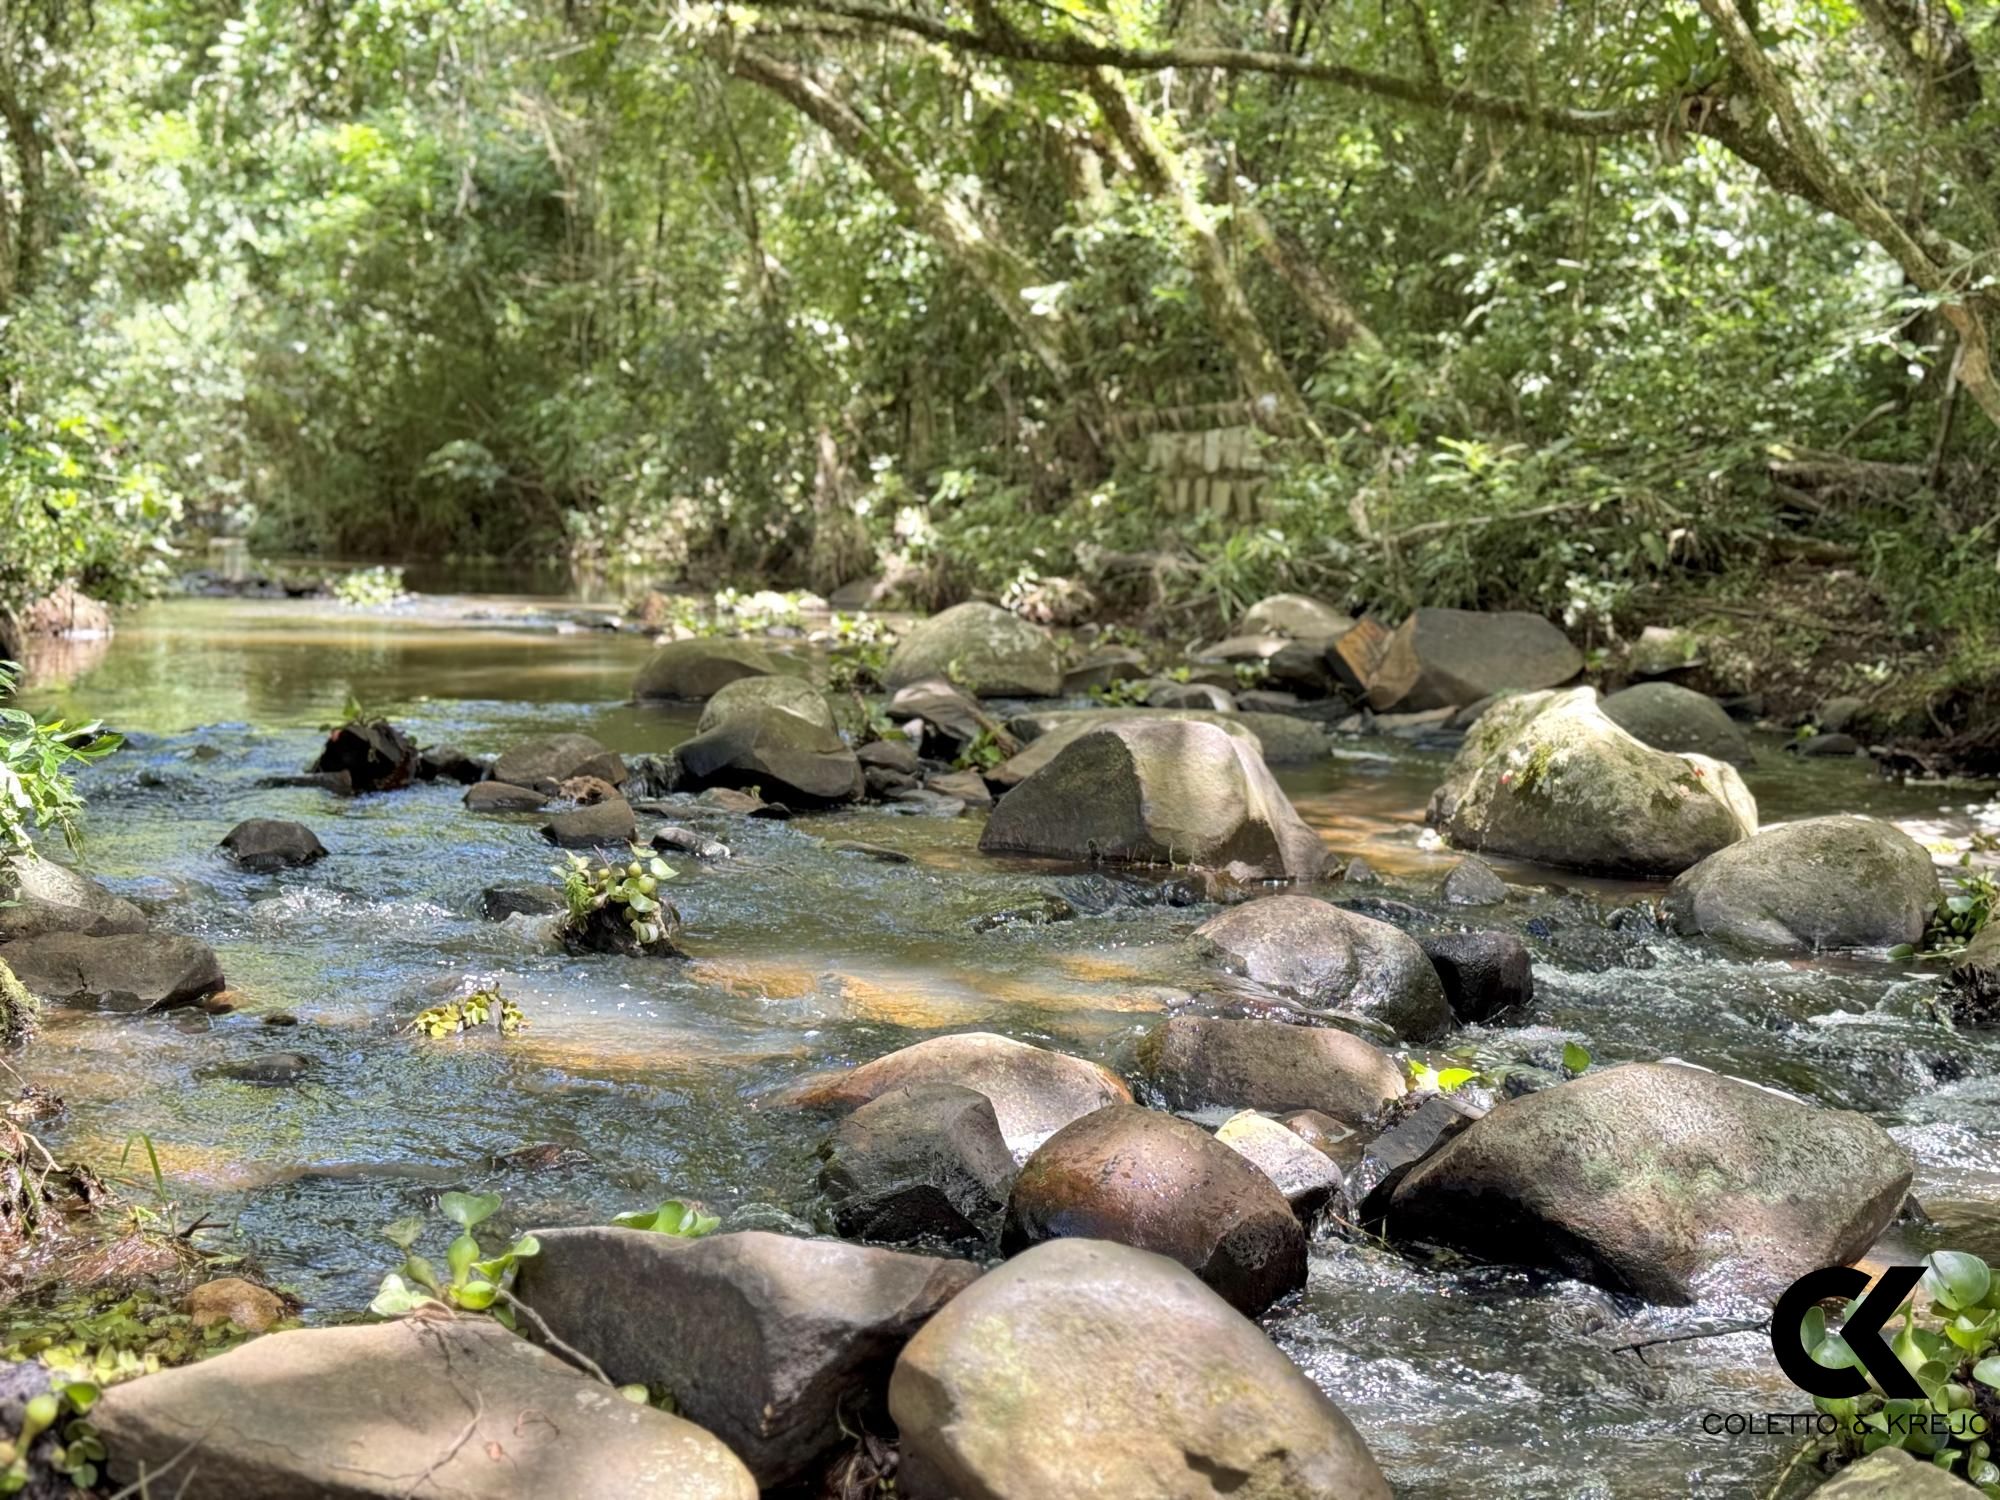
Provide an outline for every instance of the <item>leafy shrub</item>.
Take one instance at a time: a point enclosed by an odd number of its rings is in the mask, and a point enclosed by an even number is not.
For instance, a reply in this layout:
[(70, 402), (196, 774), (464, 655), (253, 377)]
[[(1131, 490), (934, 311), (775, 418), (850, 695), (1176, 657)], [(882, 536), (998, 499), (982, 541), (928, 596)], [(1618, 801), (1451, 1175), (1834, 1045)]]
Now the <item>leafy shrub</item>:
[[(104, 732), (97, 722), (74, 725), (59, 719), (38, 720), (24, 709), (0, 706), (0, 855), (24, 853), (31, 848), (34, 829), (56, 829), (74, 851), (81, 841), (78, 820), (84, 805), (70, 777), (71, 769), (103, 759), (123, 745), (122, 736)], [(12, 693), (18, 670), (14, 663), (0, 662), (0, 699)]]
[(377, 566), (349, 571), (332, 584), (333, 596), (343, 604), (355, 608), (365, 608), (386, 606), (406, 597), (403, 568), (398, 567)]
[(702, 1211), (699, 1206), (676, 1199), (667, 1199), (653, 1209), (622, 1213), (613, 1217), (614, 1225), (686, 1238), (704, 1237), (720, 1225), (719, 1217)]

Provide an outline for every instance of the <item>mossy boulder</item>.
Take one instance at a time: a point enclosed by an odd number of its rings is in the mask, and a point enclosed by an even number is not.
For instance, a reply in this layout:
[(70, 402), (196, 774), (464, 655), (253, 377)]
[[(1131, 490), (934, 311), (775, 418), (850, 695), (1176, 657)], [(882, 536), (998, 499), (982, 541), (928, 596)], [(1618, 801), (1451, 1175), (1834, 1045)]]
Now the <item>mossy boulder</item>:
[(1502, 1103), (1410, 1172), (1394, 1192), (1387, 1220), (1392, 1237), (1454, 1246), (1484, 1261), (1544, 1267), (1658, 1303), (1690, 1304), (1712, 1290), (1775, 1296), (1806, 1271), (1853, 1261), (1865, 1252), (1902, 1207), (1913, 1174), (1910, 1158), (1879, 1126), (1859, 1114), (1825, 1109), (1706, 1070), (1671, 1064), (1626, 1064)]
[(1648, 746), (1669, 752), (1701, 754), (1736, 765), (1750, 764), (1754, 757), (1748, 737), (1714, 698), (1676, 684), (1648, 681), (1606, 696), (1599, 707), (1607, 717)]
[(1312, 879), (1324, 864), (1324, 847), (1278, 787), (1254, 745), (1210, 723), (1170, 718), (1119, 721), (1080, 735), (997, 802), (980, 842), (981, 851), (1072, 859), (1232, 868), (1251, 878)]
[(854, 801), (863, 795), (865, 778), (855, 754), (832, 728), (770, 704), (749, 705), (677, 747), (674, 754), (681, 789), (758, 789), (768, 799), (796, 806), (821, 806)]
[(664, 643), (640, 671), (634, 681), (634, 697), (639, 700), (707, 700), (729, 684), (743, 678), (785, 675), (803, 677), (809, 674), (807, 664), (799, 658), (772, 651), (750, 640), (719, 638), (698, 638)]
[(928, 678), (944, 678), (976, 696), (1051, 697), (1061, 693), (1063, 681), (1060, 656), (1049, 633), (997, 606), (969, 601), (946, 610), (912, 628), (897, 645), (884, 674), (884, 685), (892, 692)]
[(1894, 826), (1862, 817), (1841, 815), (1810, 819), (1773, 828), (1712, 854), (1681, 874), (1668, 890), (1665, 904), (1670, 923), (1682, 934), (1707, 936), (1758, 948), (1787, 951), (1886, 947), (1919, 941), (1938, 901), (1939, 887), (1931, 857), (1922, 846)]
[(1318, 763), (1327, 759), (1332, 745), (1323, 725), (1314, 721), (1284, 714), (1191, 708), (1172, 709), (1147, 706), (1110, 709), (1058, 710), (1014, 716), (1006, 722), (1006, 729), (1026, 745), (989, 773), (988, 780), (1003, 788), (1018, 784), (1046, 764), (1077, 737), (1109, 724), (1177, 719), (1210, 724), (1254, 743), (1268, 766)]
[(1499, 700), (1479, 718), (1430, 803), (1429, 818), (1459, 849), (1499, 853), (1570, 869), (1643, 878), (1668, 878), (1756, 832), (1756, 805), (1734, 768), (1710, 757), (1662, 752), (1642, 743), (1602, 713), (1593, 688), (1522, 694)]
[(71, 868), (29, 853), (0, 860), (0, 942), (59, 932), (96, 934), (135, 933), (145, 931), (148, 921), (138, 907)]
[(4, 960), (0, 960), (0, 1046), (10, 1045), (24, 1038), (33, 1028), (38, 1013), (35, 999), (20, 982)]
[(697, 734), (703, 734), (739, 718), (756, 715), (767, 709), (791, 714), (827, 732), (837, 732), (838, 727), (826, 695), (804, 678), (779, 675), (741, 678), (724, 686), (709, 699), (697, 724)]

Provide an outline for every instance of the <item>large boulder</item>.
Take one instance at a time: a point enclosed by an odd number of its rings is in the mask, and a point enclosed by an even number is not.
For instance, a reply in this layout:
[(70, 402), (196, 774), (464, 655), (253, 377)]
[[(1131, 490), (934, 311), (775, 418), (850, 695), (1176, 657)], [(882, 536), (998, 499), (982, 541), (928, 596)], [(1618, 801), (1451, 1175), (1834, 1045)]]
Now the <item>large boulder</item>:
[(1931, 857), (1921, 845), (1892, 825), (1861, 817), (1842, 815), (1815, 818), (1771, 828), (1708, 856), (1675, 879), (1666, 896), (1666, 911), (1675, 930), (1761, 948), (1796, 951), (1885, 947), (1919, 941), (1937, 904), (1939, 887)]
[(509, 747), (493, 765), (490, 775), (494, 781), (554, 794), (563, 783), (578, 777), (593, 777), (616, 787), (626, 781), (629, 772), (622, 759), (591, 736), (574, 733), (560, 733), (519, 742)]
[(1488, 709), (1475, 724), (1430, 803), (1430, 820), (1457, 846), (1603, 874), (1666, 879), (1756, 831), (1756, 805), (1733, 767), (1705, 756), (1679, 755), (1647, 747), (1601, 713), (1592, 688), (1511, 696)]
[(1176, 1016), (1162, 1022), (1139, 1043), (1138, 1060), (1144, 1075), (1172, 1109), (1187, 1111), (1242, 1107), (1271, 1112), (1311, 1109), (1350, 1123), (1365, 1119), (1407, 1091), (1401, 1068), (1388, 1053), (1359, 1037), (1335, 1028), (1298, 1026), (1272, 1021)]
[(1135, 1105), (1117, 1104), (1076, 1120), (1052, 1136), (1026, 1161), (1010, 1192), (1002, 1233), (1002, 1250), (1010, 1255), (1048, 1240), (1066, 1238), (1104, 1239), (1163, 1254), (1187, 1267), (1239, 1310), (1252, 1317), (1306, 1281), (1305, 1235), (1289, 1204), (1270, 1179), (1236, 1152), (1188, 1120)]
[(1368, 685), (1368, 704), (1377, 711), (1415, 712), (1468, 705), (1495, 693), (1552, 688), (1573, 679), (1584, 667), (1583, 657), (1561, 630), (1540, 616), (1522, 612), (1490, 612), (1427, 608), (1416, 610), (1390, 638)]
[(1192, 941), (1198, 952), (1219, 962), (1224, 969), (1318, 1008), (1334, 1009), (1368, 1017), (1410, 1040), (1424, 1040), (1445, 1031), (1454, 1019), (1436, 972), (1417, 941), (1391, 925), (1308, 896), (1290, 893), (1261, 898), (1226, 910), (1197, 928)]
[(1323, 645), (1353, 629), (1355, 622), (1353, 618), (1320, 600), (1300, 594), (1280, 594), (1267, 597), (1251, 607), (1245, 614), (1237, 630), (1244, 636), (1273, 635)]
[(14, 611), (0, 610), (0, 659), (19, 661), (33, 653), (37, 646), (53, 641), (101, 639), (110, 635), (113, 627), (106, 606), (65, 583), (49, 594)]
[(723, 722), (683, 742), (674, 752), (682, 790), (716, 787), (743, 790), (758, 788), (767, 798), (795, 805), (824, 805), (857, 800), (864, 792), (864, 774), (853, 752), (833, 729), (769, 704), (742, 707)]
[(1882, 1447), (1839, 1470), (1836, 1475), (1810, 1492), (1810, 1500), (1967, 1500), (1976, 1491), (1957, 1475), (1898, 1447)]
[(1696, 753), (1738, 765), (1750, 764), (1754, 757), (1748, 738), (1713, 697), (1667, 682), (1646, 682), (1606, 696), (1599, 707), (1606, 716), (1636, 738), (1653, 748), (1676, 753)]
[(1395, 1192), (1387, 1218), (1391, 1235), (1459, 1247), (1483, 1261), (1542, 1266), (1662, 1303), (1691, 1304), (1712, 1287), (1773, 1296), (1810, 1269), (1852, 1261), (1864, 1253), (1902, 1207), (1912, 1177), (1911, 1159), (1880, 1127), (1857, 1113), (1827, 1110), (1711, 1072), (1673, 1064), (1626, 1064), (1504, 1102), (1410, 1172)]
[(1103, 1066), (991, 1033), (971, 1032), (930, 1038), (849, 1070), (809, 1076), (786, 1091), (780, 1102), (796, 1107), (847, 1113), (893, 1090), (941, 1082), (959, 1084), (991, 1099), (1002, 1135), (1017, 1161), (1066, 1124), (1112, 1103), (1131, 1102), (1131, 1093), (1122, 1080)]
[(100, 935), (58, 931), (9, 943), (4, 951), (7, 962), (28, 990), (49, 1001), (92, 1004), (122, 1013), (161, 1010), (193, 1004), (226, 987), (217, 955), (205, 944), (188, 937), (150, 933)]
[(914, 626), (897, 644), (884, 672), (884, 683), (892, 692), (927, 678), (945, 678), (977, 696), (1053, 697), (1063, 690), (1060, 656), (1049, 633), (994, 605), (967, 601)]
[(1233, 734), (1246, 735), (1255, 742), (1268, 766), (1316, 764), (1326, 760), (1332, 746), (1324, 724), (1285, 713), (1127, 707), (1123, 708), (1050, 710), (1017, 715), (1007, 721), (1006, 728), (1027, 745), (988, 774), (994, 783), (1008, 788), (1039, 769), (1082, 733), (1119, 722), (1178, 719), (1213, 724)]
[(698, 638), (664, 643), (640, 671), (634, 682), (634, 697), (639, 700), (707, 700), (729, 683), (748, 677), (780, 675), (807, 676), (807, 664), (800, 659), (772, 651), (746, 639)]
[(990, 1099), (975, 1090), (953, 1083), (934, 1083), (889, 1091), (849, 1114), (822, 1151), (821, 1189), (833, 1203), (835, 1223), (845, 1237), (901, 1243), (928, 1240), (951, 1242), (981, 1240), (996, 1229), (1016, 1167)]
[[(538, 1313), (554, 1336), (596, 1361), (613, 1380), (671, 1391), (676, 1411), (722, 1438), (767, 1489), (804, 1477), (880, 1405), (893, 1362), (912, 1333), (980, 1274), (968, 1263), (756, 1231), (690, 1240), (638, 1229), (582, 1228), (538, 1231), (539, 1255), (523, 1262), (515, 1293)], [(587, 1493), (570, 1487), (547, 1493)]]
[(766, 709), (791, 714), (828, 733), (837, 732), (837, 724), (825, 694), (804, 678), (787, 676), (743, 677), (724, 686), (707, 701), (696, 727), (699, 736), (742, 717), (759, 717)]
[(145, 931), (148, 922), (138, 907), (71, 868), (28, 853), (0, 861), (0, 943), (50, 933), (70, 932), (94, 934), (135, 933)]
[(151, 1493), (171, 1493), (185, 1500), (400, 1500), (417, 1495), (489, 1500), (535, 1495), (653, 1496), (665, 1500), (754, 1500), (759, 1490), (747, 1468), (723, 1443), (688, 1420), (627, 1400), (486, 1318), (429, 1318), (273, 1333), (215, 1357), (108, 1388), (89, 1414), (109, 1453), (107, 1468), (114, 1484), (138, 1491), (143, 1475), (154, 1476)]
[(1159, 1255), (1096, 1240), (1064, 1239), (1044, 1244), (990, 1272), (935, 1316), (902, 1352), (890, 1387), (890, 1410), (902, 1436), (898, 1491), (916, 1500), (1387, 1500), (1391, 1491), (1365, 1444), (1339, 1409), (1250, 1322), (1180, 1265)]
[(258, 818), (239, 823), (221, 841), (220, 846), (234, 863), (247, 870), (262, 873), (308, 865), (326, 857), (328, 852), (311, 829), (295, 821)]
[(981, 851), (1122, 862), (1233, 867), (1246, 877), (1307, 880), (1317, 875), (1325, 859), (1319, 836), (1301, 820), (1252, 745), (1213, 725), (1179, 719), (1117, 722), (1081, 735), (998, 801), (979, 842)]

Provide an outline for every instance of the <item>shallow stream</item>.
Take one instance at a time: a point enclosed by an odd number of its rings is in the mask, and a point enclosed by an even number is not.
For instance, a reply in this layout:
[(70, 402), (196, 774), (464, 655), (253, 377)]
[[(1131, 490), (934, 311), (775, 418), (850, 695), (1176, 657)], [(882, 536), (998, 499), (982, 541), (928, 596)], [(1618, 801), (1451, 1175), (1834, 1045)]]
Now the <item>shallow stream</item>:
[[(139, 1017), (56, 1011), (20, 1062), (70, 1105), (51, 1147), (110, 1166), (133, 1135), (149, 1136), (184, 1217), (204, 1212), (229, 1227), (209, 1241), (248, 1254), (322, 1318), (363, 1306), (398, 1255), (379, 1231), (447, 1186), (501, 1191), (515, 1226), (593, 1221), (676, 1194), (704, 1199), (734, 1226), (813, 1227), (819, 1121), (758, 1105), (799, 1073), (870, 1058), (943, 1030), (989, 1029), (1101, 1059), (1129, 1075), (1133, 1044), (1163, 1011), (1218, 983), (1188, 956), (1185, 936), (1211, 909), (1124, 902), (1061, 924), (977, 929), (980, 916), (1034, 901), (1078, 872), (978, 854), (979, 821), (861, 810), (773, 824), (689, 809), (675, 819), (722, 839), (734, 855), (711, 866), (677, 860), (689, 962), (563, 956), (531, 919), (481, 920), (483, 886), (552, 882), (538, 815), (472, 816), (451, 783), (350, 800), (257, 782), (305, 767), (350, 695), (432, 742), (489, 754), (528, 734), (580, 730), (623, 752), (665, 751), (692, 730), (693, 711), (640, 709), (625, 701), (646, 640), (558, 623), (539, 601), (491, 597), (360, 614), (318, 602), (170, 601), (133, 613), (101, 659), (32, 689), (31, 704), (104, 720), (134, 743), (88, 776), (88, 868), (168, 928), (203, 938), (219, 952), (240, 1010)], [(1585, 1286), (1488, 1269), (1442, 1272), (1333, 1238), (1316, 1245), (1309, 1290), (1266, 1326), (1360, 1427), (1402, 1497), (1761, 1495), (1796, 1445), (1788, 1438), (1705, 1435), (1703, 1413), (1805, 1410), (1756, 1333), (1621, 1350), (1618, 1346), (1766, 1314), (1754, 1302), (1656, 1310)], [(1539, 998), (1523, 1023), (1457, 1037), (1512, 1053), (1580, 1041), (1600, 1062), (1673, 1056), (1873, 1115), (1916, 1156), (1918, 1196), (1937, 1223), (1884, 1247), (1910, 1257), (1942, 1243), (2000, 1259), (2000, 1037), (1946, 1031), (1925, 1005), (1933, 982), (1909, 964), (1855, 958), (1747, 962), (1605, 917), (1652, 889), (1501, 866), (1516, 894), (1474, 921), (1529, 933)], [(1323, 764), (1279, 772), (1301, 812), (1340, 853), (1363, 853), (1430, 925), (1455, 924), (1431, 893), (1452, 857), (1425, 838), (1421, 811), (1447, 754), (1352, 738)], [(1888, 786), (1859, 762), (1799, 762), (1768, 743), (1747, 775), (1765, 821), (1843, 810), (1896, 818), (1925, 842), (1985, 826), (1967, 791)], [(420, 1043), (401, 1024), (476, 978), (518, 997), (532, 1025), (518, 1038)], [(252, 876), (223, 861), (216, 842), (249, 816), (296, 818), (316, 829), (331, 857), (303, 871)], [(282, 1048), (312, 1059), (308, 1082), (263, 1089), (211, 1076), (216, 1064)], [(588, 1164), (535, 1175), (494, 1168), (493, 1155), (541, 1141), (583, 1148)], [(868, 840), (912, 855), (900, 866), (830, 849), (829, 840)]]

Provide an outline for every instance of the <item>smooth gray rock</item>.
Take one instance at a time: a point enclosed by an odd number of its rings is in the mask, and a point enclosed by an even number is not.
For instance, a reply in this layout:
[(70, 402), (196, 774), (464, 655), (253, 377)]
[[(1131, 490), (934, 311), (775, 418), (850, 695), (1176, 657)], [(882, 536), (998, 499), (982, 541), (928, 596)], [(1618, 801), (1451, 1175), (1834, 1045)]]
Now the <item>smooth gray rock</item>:
[(834, 730), (768, 704), (746, 705), (724, 722), (682, 743), (674, 752), (683, 788), (759, 789), (767, 798), (791, 805), (812, 806), (854, 801), (863, 794), (864, 778), (857, 757)]
[(1217, 1131), (1215, 1139), (1238, 1153), (1269, 1178), (1300, 1219), (1308, 1221), (1342, 1188), (1342, 1173), (1329, 1156), (1268, 1115), (1246, 1109), (1227, 1119)]
[(1016, 1168), (990, 1099), (975, 1090), (949, 1082), (891, 1090), (847, 1115), (822, 1152), (821, 1189), (833, 1203), (836, 1224), (843, 1236), (896, 1243), (933, 1239), (948, 1242), (982, 1239), (995, 1232)]
[(1343, 635), (1354, 627), (1354, 618), (1321, 600), (1301, 594), (1278, 594), (1261, 600), (1246, 612), (1238, 628), (1239, 635), (1277, 635), (1300, 641), (1324, 644)]
[(537, 811), (547, 804), (553, 794), (498, 780), (485, 780), (469, 786), (461, 801), (470, 811), (486, 813)]
[(593, 738), (582, 734), (563, 733), (526, 740), (509, 747), (493, 764), (491, 780), (551, 793), (573, 777), (591, 776), (617, 787), (627, 779), (628, 772), (621, 758)]
[(144, 932), (149, 923), (138, 907), (69, 867), (29, 853), (0, 860), (0, 943), (52, 933), (116, 934)]
[(1047, 632), (994, 605), (971, 601), (953, 607), (911, 628), (894, 649), (884, 673), (884, 683), (892, 692), (928, 678), (943, 678), (974, 695), (1005, 697), (1053, 697), (1062, 691), (1063, 679), (1057, 647)]
[(295, 821), (268, 819), (251, 819), (238, 824), (221, 841), (220, 846), (237, 865), (252, 872), (269, 873), (280, 869), (307, 866), (325, 857), (328, 852), (311, 829)]
[(826, 695), (806, 679), (791, 676), (773, 675), (741, 678), (726, 684), (708, 699), (696, 727), (699, 735), (743, 717), (755, 717), (768, 709), (792, 714), (829, 733), (837, 733), (837, 726)]
[(1748, 737), (1713, 698), (1669, 682), (1643, 683), (1606, 696), (1599, 706), (1605, 715), (1642, 742), (1654, 748), (1675, 753), (1699, 754), (1740, 766), (1751, 763), (1754, 757)]
[(226, 987), (218, 958), (207, 945), (191, 938), (159, 933), (108, 934), (57, 932), (11, 942), (4, 950), (5, 959), (25, 988), (48, 1001), (95, 1005), (119, 1012), (163, 1010), (194, 1003)]
[(554, 814), (541, 830), (544, 838), (561, 848), (572, 849), (604, 848), (630, 845), (636, 836), (636, 821), (630, 804), (621, 797), (612, 797), (600, 802)]
[(1468, 855), (1449, 871), (1442, 885), (1442, 895), (1448, 904), (1462, 906), (1483, 906), (1503, 903), (1508, 895), (1506, 885), (1491, 867), (1476, 856)]
[(1358, 1036), (1332, 1027), (1297, 1026), (1274, 1021), (1178, 1016), (1163, 1021), (1139, 1043), (1138, 1062), (1145, 1076), (1173, 1109), (1247, 1108), (1275, 1112), (1309, 1108), (1348, 1122), (1363, 1120), (1406, 1091), (1402, 1070), (1389, 1054)]
[(860, 1422), (866, 1431), (903, 1344), (936, 1311), (979, 1277), (972, 1263), (750, 1230), (693, 1240), (623, 1227), (539, 1230), (540, 1254), (522, 1263), (515, 1292), (539, 1313), (557, 1337), (593, 1358), (615, 1382), (658, 1386), (672, 1392), (677, 1411), (721, 1438), (767, 1489), (808, 1475)]
[(636, 676), (633, 696), (638, 700), (706, 700), (729, 684), (743, 678), (778, 675), (807, 676), (809, 669), (804, 660), (771, 650), (753, 642), (739, 639), (701, 638), (664, 643)]
[(1537, 615), (1514, 611), (1494, 612), (1425, 608), (1416, 610), (1391, 637), (1368, 687), (1368, 704), (1378, 712), (1393, 710), (1405, 713), (1464, 706), (1499, 692), (1553, 688), (1574, 678), (1584, 668), (1583, 656), (1557, 626)]

